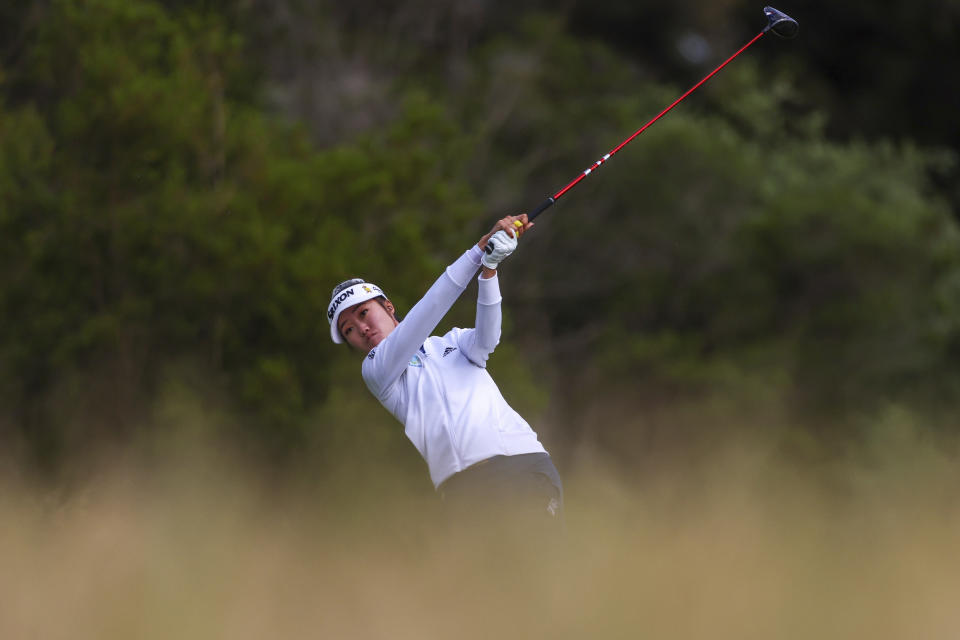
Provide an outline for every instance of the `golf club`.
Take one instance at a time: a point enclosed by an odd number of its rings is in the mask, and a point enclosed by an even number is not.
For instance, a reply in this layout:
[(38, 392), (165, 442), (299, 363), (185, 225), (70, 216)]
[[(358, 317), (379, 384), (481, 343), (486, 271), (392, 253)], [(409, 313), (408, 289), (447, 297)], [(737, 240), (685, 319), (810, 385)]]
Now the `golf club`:
[(797, 22), (785, 14), (774, 8), (768, 6), (763, 9), (769, 23), (765, 28), (731, 56), (652, 119), (613, 149), (598, 160), (552, 196), (547, 198), (528, 214), (528, 219), (532, 220), (549, 207), (589, 174), (599, 167), (640, 134), (718, 72), (740, 54), (769, 31), (784, 38), (792, 38), (796, 36), (799, 28)]

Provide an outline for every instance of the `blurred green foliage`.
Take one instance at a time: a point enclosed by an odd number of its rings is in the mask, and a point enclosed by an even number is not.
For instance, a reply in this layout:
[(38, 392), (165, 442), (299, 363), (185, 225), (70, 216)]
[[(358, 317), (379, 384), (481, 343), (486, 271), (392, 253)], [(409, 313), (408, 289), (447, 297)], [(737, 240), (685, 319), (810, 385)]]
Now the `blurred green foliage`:
[[(168, 428), (172, 411), (158, 411), (175, 379), (191, 380), (192, 393), (230, 406), (224, 434), (252, 449), (280, 457), (305, 451), (329, 465), (407, 452), (399, 426), (369, 397), (360, 380), (358, 355), (330, 345), (325, 309), (333, 284), (358, 275), (382, 284), (402, 311), (412, 306), (441, 270), (501, 215), (535, 204), (679, 95), (676, 87), (653, 81), (672, 63), (622, 55), (586, 27), (535, 6), (507, 21), (493, 1), (484, 16), (409, 3), (365, 22), (354, 9), (323, 4), (166, 3), (149, 0), (58, 0), (10, 5), (3, 10), (8, 38), (0, 63), (0, 388), (8, 438), (50, 466), (101, 441), (127, 437), (136, 430)], [(825, 112), (805, 106), (796, 68), (764, 69), (758, 60), (745, 56), (538, 220), (538, 228), (504, 270), (505, 336), (491, 366), (508, 399), (541, 429), (576, 442), (605, 427), (590, 417), (597, 402), (643, 410), (723, 395), (757, 401), (776, 396), (805, 425), (864, 423), (894, 403), (937, 418), (952, 415), (960, 387), (960, 237), (947, 198), (931, 180), (956, 166), (952, 154), (903, 142), (834, 139)], [(473, 322), (470, 291), (443, 325)]]
[[(445, 109), (412, 92), (383, 133), (324, 150), (314, 149), (303, 129), (233, 97), (232, 86), (244, 81), (236, 53), (241, 41), (210, 16), (169, 13), (156, 3), (103, 0), (80, 2), (55, 2), (18, 69), (9, 71), (19, 105), (7, 104), (0, 122), (0, 234), (3, 244), (0, 297), (2, 377), (6, 408), (15, 412), (27, 439), (53, 446), (44, 455), (55, 455), (62, 425), (46, 416), (48, 392), (61, 378), (78, 369), (109, 380), (100, 404), (84, 415), (68, 410), (66, 419), (84, 425), (108, 421), (121, 430), (143, 419), (137, 408), (151, 396), (162, 364), (188, 356), (218, 376), (249, 413), (249, 425), (277, 450), (296, 445), (308, 409), (324, 398), (329, 381), (324, 361), (330, 357), (325, 312), (330, 288), (362, 264), (369, 278), (393, 276), (398, 299), (410, 302), (445, 262), (442, 250), (477, 209), (458, 170), (463, 152)], [(427, 219), (422, 211), (443, 212)]]

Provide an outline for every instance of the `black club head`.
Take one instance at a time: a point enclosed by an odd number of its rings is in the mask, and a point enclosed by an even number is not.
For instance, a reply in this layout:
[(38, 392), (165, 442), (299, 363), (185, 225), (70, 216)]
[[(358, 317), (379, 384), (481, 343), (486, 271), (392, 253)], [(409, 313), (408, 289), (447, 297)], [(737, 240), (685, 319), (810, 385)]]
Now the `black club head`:
[(772, 7), (764, 7), (764, 12), (769, 22), (763, 31), (772, 31), (777, 35), (784, 38), (792, 38), (797, 35), (799, 28), (797, 21), (778, 10)]

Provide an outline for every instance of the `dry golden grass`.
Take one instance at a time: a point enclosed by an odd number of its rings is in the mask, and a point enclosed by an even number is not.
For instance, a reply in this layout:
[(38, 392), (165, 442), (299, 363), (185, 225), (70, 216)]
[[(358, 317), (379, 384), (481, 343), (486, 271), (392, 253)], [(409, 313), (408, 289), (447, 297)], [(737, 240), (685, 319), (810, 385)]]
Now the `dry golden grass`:
[(129, 467), (104, 471), (68, 492), (41, 490), (8, 480), (0, 490), (0, 639), (300, 638), (953, 638), (960, 634), (960, 483), (954, 458), (910, 438), (863, 457), (810, 473), (761, 451), (716, 453), (708, 467), (684, 468), (679, 461), (632, 483), (613, 477), (600, 462), (582, 457), (567, 475), (567, 534), (563, 539), (522, 544), (510, 536), (463, 537), (440, 525), (431, 497), (400, 489), (363, 500), (359, 508), (345, 506), (357, 480), (315, 488), (296, 483), (268, 485), (255, 474), (203, 461), (138, 472)]

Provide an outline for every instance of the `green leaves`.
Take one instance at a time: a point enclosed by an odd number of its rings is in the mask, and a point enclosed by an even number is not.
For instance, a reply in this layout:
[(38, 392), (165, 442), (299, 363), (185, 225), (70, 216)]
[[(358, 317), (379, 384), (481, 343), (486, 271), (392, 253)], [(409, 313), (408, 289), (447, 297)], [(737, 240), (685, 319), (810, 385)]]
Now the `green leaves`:
[[(215, 380), (236, 431), (279, 454), (305, 445), (347, 447), (362, 439), (336, 420), (383, 421), (370, 431), (385, 452), (400, 445), (390, 417), (366, 408), (356, 357), (330, 345), (324, 307), (334, 284), (358, 275), (383, 285), (402, 313), (417, 301), (441, 270), (499, 217), (535, 205), (682, 93), (650, 79), (664, 70), (643, 56), (633, 59), (575, 33), (561, 15), (524, 12), (501, 30), (476, 27), (468, 46), (436, 52), (420, 45), (461, 40), (425, 32), (412, 44), (400, 32), (374, 33), (357, 16), (340, 25), (334, 9), (308, 8), (321, 27), (294, 32), (291, 45), (266, 28), (251, 28), (240, 5), (117, 0), (59, 0), (43, 7), (43, 20), (11, 20), (29, 34), (4, 61), (0, 123), (0, 372), (4, 405), (45, 457), (90, 433), (123, 433), (163, 391), (162, 372), (188, 365), (196, 378)], [(760, 378), (771, 395), (831, 414), (856, 413), (890, 400), (920, 407), (954, 407), (960, 380), (960, 236), (948, 206), (932, 194), (927, 175), (949, 172), (956, 158), (906, 144), (829, 140), (823, 114), (803, 110), (799, 80), (745, 55), (547, 211), (503, 272), (505, 337), (491, 368), (523, 413), (563, 415), (565, 430), (588, 429), (566, 406), (644, 389), (647, 397), (719, 392), (753, 394)], [(262, 99), (305, 87), (326, 99), (320, 114), (364, 108), (329, 122), (291, 122)], [(348, 84), (352, 72), (363, 80), (363, 100), (325, 82), (331, 77)], [(474, 311), (464, 302), (441, 326), (471, 323)], [(53, 399), (66, 386), (66, 396), (99, 398), (58, 408)], [(319, 147), (309, 131), (337, 143)], [(284, 66), (302, 53), (307, 49), (302, 67)]]
[[(443, 108), (421, 94), (410, 94), (397, 119), (377, 134), (327, 150), (314, 149), (302, 127), (292, 126), (230, 95), (250, 95), (249, 89), (231, 86), (237, 41), (216, 18), (170, 13), (151, 1), (92, 0), (80, 3), (64, 0), (55, 4), (23, 66), (13, 70), (22, 99), (37, 106), (3, 113), (0, 135), (2, 272), (0, 310), (6, 330), (0, 338), (2, 378), (21, 383), (7, 404), (26, 415), (65, 370), (105, 370), (122, 366), (139, 381), (132, 392), (150, 394), (163, 363), (185, 357), (226, 380), (240, 406), (278, 452), (299, 441), (308, 411), (324, 399), (329, 380), (324, 364), (331, 352), (325, 311), (331, 286), (358, 271), (394, 284), (399, 303), (411, 304), (438, 272), (451, 244), (464, 245), (463, 222), (478, 210), (469, 190), (457, 174), (462, 152), (457, 132)], [(137, 418), (123, 409), (140, 401), (118, 396), (104, 412), (120, 424)], [(37, 436), (67, 428), (34, 412), (29, 431)]]
[[(548, 243), (528, 265), (525, 300), (539, 300), (545, 309), (523, 310), (519, 328), (546, 316), (554, 344), (580, 343), (563, 360), (575, 380), (590, 381), (582, 397), (588, 404), (616, 378), (617, 385), (692, 391), (739, 389), (752, 373), (768, 369), (772, 378), (788, 380), (793, 405), (833, 414), (864, 411), (888, 399), (919, 401), (918, 390), (940, 388), (945, 402), (959, 373), (945, 355), (945, 338), (942, 292), (956, 282), (960, 244), (956, 224), (944, 202), (931, 196), (926, 176), (939, 157), (909, 145), (828, 142), (823, 137), (814, 114), (799, 121), (786, 116), (790, 92), (760, 79), (757, 67), (747, 62), (717, 83), (722, 90), (709, 94), (710, 109), (693, 99), (669, 114), (568, 195), (542, 219), (535, 244)], [(551, 163), (577, 168), (574, 149), (566, 146), (585, 131), (615, 141), (630, 133), (602, 117), (619, 109), (624, 120), (642, 124), (658, 110), (595, 93), (592, 105), (596, 117), (552, 126), (553, 136), (526, 151), (531, 156), (562, 148), (565, 157)], [(528, 105), (555, 89), (546, 69), (542, 83), (534, 75), (525, 90), (535, 95)], [(680, 94), (642, 86), (630, 88), (639, 94)], [(547, 188), (564, 184), (574, 173), (545, 180)]]

